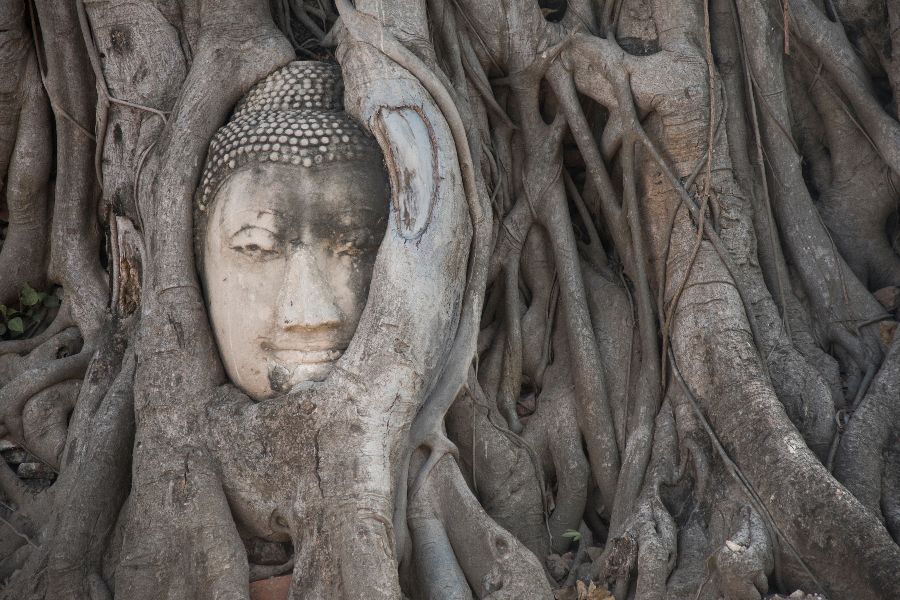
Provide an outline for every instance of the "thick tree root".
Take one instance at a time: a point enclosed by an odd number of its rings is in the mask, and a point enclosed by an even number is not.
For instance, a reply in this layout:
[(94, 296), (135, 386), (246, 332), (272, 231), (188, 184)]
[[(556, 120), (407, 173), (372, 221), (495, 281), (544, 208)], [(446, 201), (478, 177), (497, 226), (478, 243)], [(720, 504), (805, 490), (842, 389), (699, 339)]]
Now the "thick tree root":
[(89, 348), (83, 348), (78, 354), (55, 360), (49, 364), (33, 368), (23, 373), (0, 389), (0, 421), (4, 430), (16, 440), (24, 444), (25, 436), (23, 425), (23, 411), (27, 402), (38, 393), (65, 380), (81, 378), (87, 369), (93, 354)]
[(768, 577), (773, 567), (773, 552), (767, 529), (761, 517), (750, 507), (746, 506), (741, 510), (733, 532), (716, 554), (715, 563), (719, 578), (719, 588), (726, 597), (738, 600), (758, 600), (769, 591)]
[[(0, 122), (0, 187), (8, 212), (8, 229), (0, 251), (0, 303), (13, 305), (25, 283), (37, 289), (44, 287), (46, 280), (46, 257), (49, 244), (48, 185), (50, 177), (52, 146), (49, 106), (42, 90), (35, 49), (27, 35), (25, 3), (12, 2), (2, 9), (5, 14), (0, 17), (4, 22), (4, 31), (18, 33), (4, 38), (6, 48), (0, 61), (0, 71), (4, 76), (2, 108), (3, 116)], [(19, 88), (8, 90), (6, 86)]]
[(518, 540), (491, 520), (472, 495), (454, 462), (447, 456), (435, 467), (428, 482), (420, 492), (422, 498), (413, 500), (431, 505), (435, 516), (443, 526), (463, 573), (478, 598), (497, 600), (520, 598), (551, 598), (551, 593), (540, 563)]
[[(895, 506), (891, 495), (895, 464), (891, 457), (900, 418), (897, 399), (900, 395), (900, 336), (896, 336), (891, 349), (868, 391), (854, 412), (840, 443), (835, 459), (835, 477), (869, 510), (883, 520), (887, 517), (882, 512), (882, 507), (889, 508)], [(892, 520), (896, 517), (891, 510)]]

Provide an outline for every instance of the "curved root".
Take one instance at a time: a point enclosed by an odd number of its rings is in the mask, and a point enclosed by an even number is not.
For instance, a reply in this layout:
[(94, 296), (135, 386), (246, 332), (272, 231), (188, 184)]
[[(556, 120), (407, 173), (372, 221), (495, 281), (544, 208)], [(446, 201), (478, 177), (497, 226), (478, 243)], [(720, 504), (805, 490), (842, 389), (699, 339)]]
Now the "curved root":
[(23, 434), (26, 448), (43, 462), (57, 471), (60, 467), (60, 461), (67, 437), (69, 419), (76, 402), (81, 384), (79, 380), (69, 380), (42, 391), (30, 399), (24, 407), (22, 417)]
[(758, 513), (749, 506), (745, 506), (740, 510), (734, 531), (717, 552), (715, 562), (719, 577), (719, 588), (726, 598), (737, 600), (758, 600), (768, 592), (768, 577), (774, 566), (773, 549), (764, 523)]
[(25, 439), (22, 421), (23, 417), (23, 410), (27, 401), (40, 392), (56, 384), (69, 379), (76, 379), (82, 377), (86, 371), (94, 352), (85, 347), (78, 354), (59, 359), (45, 365), (28, 370), (0, 389), (0, 422), (5, 429), (17, 442), (24, 443)]
[(551, 593), (540, 562), (511, 534), (497, 525), (484, 511), (467, 486), (455, 462), (446, 457), (431, 471), (415, 502), (428, 502), (443, 527), (462, 572), (478, 597), (498, 600), (542, 597), (549, 598)]
[(26, 354), (47, 343), (60, 333), (71, 327), (74, 323), (69, 308), (71, 304), (64, 299), (53, 321), (44, 331), (37, 335), (29, 338), (14, 340), (0, 341), (0, 356), (7, 354)]

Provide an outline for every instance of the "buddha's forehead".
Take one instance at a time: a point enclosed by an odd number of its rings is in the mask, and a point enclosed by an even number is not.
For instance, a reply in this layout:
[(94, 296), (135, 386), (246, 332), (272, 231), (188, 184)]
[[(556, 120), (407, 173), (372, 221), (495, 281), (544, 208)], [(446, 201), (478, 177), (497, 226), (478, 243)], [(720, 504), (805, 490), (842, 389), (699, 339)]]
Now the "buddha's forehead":
[(378, 160), (348, 160), (335, 162), (312, 168), (300, 167), (278, 163), (262, 163), (243, 167), (229, 177), (216, 194), (214, 214), (218, 215), (217, 224), (230, 229), (250, 223), (277, 229), (303, 224), (310, 225), (318, 224), (327, 228), (376, 224), (387, 214), (388, 192), (386, 177)]

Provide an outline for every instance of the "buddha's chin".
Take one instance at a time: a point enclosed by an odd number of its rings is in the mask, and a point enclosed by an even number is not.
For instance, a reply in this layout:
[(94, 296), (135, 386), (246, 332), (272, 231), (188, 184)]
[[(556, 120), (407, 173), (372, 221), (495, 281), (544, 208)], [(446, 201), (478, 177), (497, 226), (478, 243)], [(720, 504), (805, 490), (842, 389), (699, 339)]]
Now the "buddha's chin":
[(293, 362), (289, 360), (277, 359), (270, 359), (268, 366), (268, 378), (271, 389), (277, 393), (284, 393), (301, 384), (320, 382), (325, 380), (331, 372), (341, 353), (335, 352), (335, 356), (325, 360), (319, 360), (315, 362)]

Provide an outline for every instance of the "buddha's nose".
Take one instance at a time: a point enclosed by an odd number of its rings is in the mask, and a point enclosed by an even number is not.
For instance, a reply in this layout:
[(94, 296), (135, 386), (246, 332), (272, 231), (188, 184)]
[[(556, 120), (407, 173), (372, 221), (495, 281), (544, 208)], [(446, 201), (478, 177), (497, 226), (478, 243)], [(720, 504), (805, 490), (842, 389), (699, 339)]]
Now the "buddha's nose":
[(327, 275), (314, 254), (308, 247), (300, 246), (292, 250), (289, 256), (286, 276), (279, 293), (277, 319), (279, 327), (289, 330), (313, 330), (338, 327), (345, 317), (337, 304), (337, 298), (334, 290), (328, 281)]

